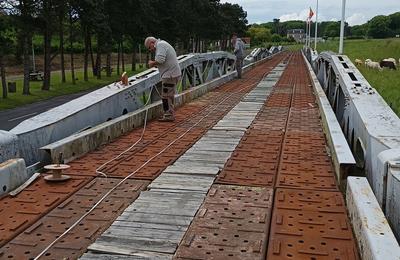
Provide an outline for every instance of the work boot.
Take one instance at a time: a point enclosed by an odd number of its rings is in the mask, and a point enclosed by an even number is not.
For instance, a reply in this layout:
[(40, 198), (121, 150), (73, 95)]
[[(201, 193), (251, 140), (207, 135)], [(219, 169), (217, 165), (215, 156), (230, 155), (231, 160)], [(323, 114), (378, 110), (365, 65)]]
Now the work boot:
[(158, 121), (163, 122), (173, 122), (175, 119), (173, 115), (170, 115), (166, 114), (164, 115), (158, 119)]

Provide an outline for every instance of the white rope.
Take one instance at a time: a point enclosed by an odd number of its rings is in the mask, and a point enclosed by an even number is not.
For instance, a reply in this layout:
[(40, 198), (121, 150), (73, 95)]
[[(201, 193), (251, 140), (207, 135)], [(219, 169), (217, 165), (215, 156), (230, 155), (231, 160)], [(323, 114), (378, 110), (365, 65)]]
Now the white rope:
[[(140, 138), (132, 145), (117, 156), (114, 158), (106, 162), (96, 169), (96, 173), (101, 175), (107, 178), (107, 174), (101, 171), (101, 169), (110, 163), (118, 159), (123, 155), (134, 148), (143, 138), (146, 129), (148, 113), (149, 108), (146, 108), (145, 116), (144, 120), (143, 129)], [(149, 98), (148, 99), (144, 105), (144, 107), (147, 107), (151, 99), (151, 96), (153, 89), (156, 87), (153, 85), (150, 90)]]

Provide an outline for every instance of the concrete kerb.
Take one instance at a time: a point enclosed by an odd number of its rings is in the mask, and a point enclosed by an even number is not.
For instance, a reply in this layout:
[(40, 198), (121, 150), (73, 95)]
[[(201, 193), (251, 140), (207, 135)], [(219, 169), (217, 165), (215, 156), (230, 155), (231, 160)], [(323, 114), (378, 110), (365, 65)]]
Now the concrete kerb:
[(27, 171), (24, 159), (12, 159), (7, 161), (0, 164), (0, 196), (11, 191), (15, 189), (21, 185), (30, 177)]
[(356, 162), (345, 137), (328, 100), (311, 66), (303, 53), (303, 57), (307, 66), (309, 74), (314, 91), (314, 95), (316, 96), (325, 134), (330, 148), (336, 175), (340, 186), (343, 191), (346, 187), (346, 180), (348, 175), (356, 164)]
[(348, 209), (357, 241), (361, 258), (365, 260), (377, 260), (400, 259), (400, 247), (377, 201), (367, 179), (364, 177), (349, 177), (347, 183), (347, 192), (346, 197)]
[[(64, 154), (63, 155), (64, 162), (67, 163), (95, 149), (101, 145), (110, 142), (110, 141), (135, 128), (143, 126), (146, 109), (143, 108), (136, 111), (132, 112), (76, 134), (70, 136), (58, 141), (40, 148), (41, 150), (46, 152), (45, 160), (56, 162), (60, 153)], [(233, 79), (237, 75), (236, 71), (227, 74), (220, 78), (211, 81), (188, 90), (175, 97), (176, 106), (179, 107), (203, 95), (213, 89)], [(159, 117), (162, 113), (162, 106), (161, 101), (158, 101), (148, 106), (148, 121)], [(247, 65), (243, 69), (245, 72), (273, 57), (273, 55), (252, 64)]]

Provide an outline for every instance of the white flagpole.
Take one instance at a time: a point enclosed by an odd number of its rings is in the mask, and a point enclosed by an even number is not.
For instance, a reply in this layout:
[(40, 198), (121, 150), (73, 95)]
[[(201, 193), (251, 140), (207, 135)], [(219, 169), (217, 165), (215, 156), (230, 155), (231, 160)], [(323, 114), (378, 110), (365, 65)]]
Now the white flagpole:
[(305, 37), (306, 35), (305, 42), (305, 47), (308, 47), (308, 17), (306, 20), (306, 34)]
[(317, 43), (318, 27), (318, 0), (317, 1), (316, 13), (316, 17), (315, 32), (315, 38), (314, 49), (316, 52), (317, 47)]
[(345, 18), (345, 10), (346, 0), (342, 0), (342, 17), (341, 24), (340, 37), (339, 54), (343, 54), (343, 50), (344, 34)]
[(310, 48), (311, 44), (311, 17), (309, 20), (309, 42), (308, 45), (309, 43), (308, 47)]

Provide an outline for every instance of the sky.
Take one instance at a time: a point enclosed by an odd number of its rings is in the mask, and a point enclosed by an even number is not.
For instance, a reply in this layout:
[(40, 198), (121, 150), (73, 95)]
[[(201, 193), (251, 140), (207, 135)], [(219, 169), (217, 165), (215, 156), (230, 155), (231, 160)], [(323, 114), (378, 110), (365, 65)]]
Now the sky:
[[(242, 6), (247, 13), (249, 23), (260, 23), (269, 22), (278, 17), (281, 21), (296, 20), (305, 20), (308, 15), (309, 7), (311, 7), (315, 13), (317, 0), (229, 0), (220, 2), (225, 2), (236, 3)], [(373, 17), (377, 15), (386, 15), (400, 11), (400, 0), (382, 0), (378, 1), (374, 0), (346, 0), (346, 20), (351, 26), (365, 23)], [(339, 21), (341, 18), (341, 7), (342, 1), (338, 0), (319, 0), (319, 21)], [(313, 20), (315, 20), (315, 16), (314, 14)]]

